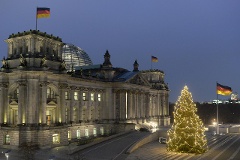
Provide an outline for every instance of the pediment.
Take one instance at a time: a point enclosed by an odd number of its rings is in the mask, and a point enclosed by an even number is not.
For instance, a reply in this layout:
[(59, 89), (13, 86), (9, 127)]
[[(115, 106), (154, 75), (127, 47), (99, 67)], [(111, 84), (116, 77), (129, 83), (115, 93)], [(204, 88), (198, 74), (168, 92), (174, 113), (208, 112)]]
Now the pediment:
[(57, 104), (53, 101), (49, 101), (51, 102), (47, 103), (47, 105), (55, 105)]
[(18, 105), (17, 101), (13, 100), (14, 101), (11, 101), (10, 105)]
[(150, 85), (147, 80), (145, 80), (142, 76), (137, 74), (138, 75), (136, 75), (127, 81), (129, 83), (140, 85), (146, 86), (150, 86)]

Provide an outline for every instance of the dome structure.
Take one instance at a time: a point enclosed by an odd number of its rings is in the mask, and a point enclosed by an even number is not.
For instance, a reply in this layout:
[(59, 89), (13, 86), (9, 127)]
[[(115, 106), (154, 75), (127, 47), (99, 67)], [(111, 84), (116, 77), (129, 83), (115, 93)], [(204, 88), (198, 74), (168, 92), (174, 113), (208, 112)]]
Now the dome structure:
[(85, 66), (92, 65), (92, 62), (90, 58), (86, 52), (82, 49), (79, 47), (75, 46), (72, 44), (66, 44), (63, 46), (62, 53), (62, 58), (65, 62), (67, 71), (74, 71), (76, 66)]

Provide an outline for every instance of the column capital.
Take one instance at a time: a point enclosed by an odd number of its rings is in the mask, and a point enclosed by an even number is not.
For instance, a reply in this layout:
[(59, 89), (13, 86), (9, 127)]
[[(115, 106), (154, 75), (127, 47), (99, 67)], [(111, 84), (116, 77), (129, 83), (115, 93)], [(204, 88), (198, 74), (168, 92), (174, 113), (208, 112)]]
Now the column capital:
[(84, 87), (80, 87), (80, 89), (79, 87), (80, 91), (89, 91), (89, 89)]
[(0, 82), (0, 87), (7, 88), (9, 84), (8, 82)]
[(71, 86), (69, 87), (71, 91), (72, 89), (72, 91), (77, 89), (77, 87), (75, 86)]
[(27, 80), (19, 80), (16, 82), (20, 85), (18, 86), (26, 86), (27, 84)]
[(40, 87), (43, 87), (48, 85), (50, 83), (46, 81), (41, 81), (43, 82), (39, 82)]
[(58, 85), (59, 89), (67, 89), (68, 85), (67, 83), (59, 83)]

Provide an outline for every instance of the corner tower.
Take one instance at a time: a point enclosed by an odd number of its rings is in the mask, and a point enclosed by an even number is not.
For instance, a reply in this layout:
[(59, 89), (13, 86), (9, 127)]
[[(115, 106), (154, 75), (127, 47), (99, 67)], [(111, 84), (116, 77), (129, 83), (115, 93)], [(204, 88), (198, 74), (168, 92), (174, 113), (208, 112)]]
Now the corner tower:
[[(3, 60), (5, 64), (9, 67), (7, 68), (12, 69), (16, 68), (20, 66), (28, 68), (41, 68), (44, 62), (44, 66), (48, 66), (49, 69), (58, 70), (62, 62), (62, 50), (63, 44), (61, 38), (50, 35), (45, 32), (41, 32), (38, 30), (31, 30), (29, 31), (19, 32), (16, 34), (11, 34), (7, 40), (4, 41), (8, 44), (8, 51), (7, 58)], [(53, 61), (54, 63), (51, 62)]]

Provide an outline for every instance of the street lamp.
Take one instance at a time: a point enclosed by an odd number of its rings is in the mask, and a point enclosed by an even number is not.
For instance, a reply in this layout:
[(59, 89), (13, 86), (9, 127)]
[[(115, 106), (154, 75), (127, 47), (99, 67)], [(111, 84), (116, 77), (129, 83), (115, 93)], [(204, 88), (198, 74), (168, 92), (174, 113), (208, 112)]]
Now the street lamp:
[(213, 119), (212, 125), (215, 126), (217, 125), (217, 123), (215, 119)]

